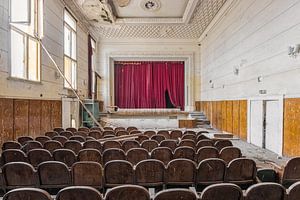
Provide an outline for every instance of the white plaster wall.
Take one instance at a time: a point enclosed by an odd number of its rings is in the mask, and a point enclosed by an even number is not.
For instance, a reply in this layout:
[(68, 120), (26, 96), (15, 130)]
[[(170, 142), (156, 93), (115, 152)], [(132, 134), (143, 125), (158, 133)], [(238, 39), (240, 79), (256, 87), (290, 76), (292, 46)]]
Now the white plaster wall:
[[(10, 74), (9, 73), (10, 69), (9, 62), (9, 31), (8, 14), (9, 0), (0, 0), (0, 97), (26, 98), (35, 99), (60, 99), (62, 94), (66, 94), (69, 92), (63, 88), (63, 78), (56, 79), (55, 76), (56, 69), (44, 51), (42, 51), (41, 62), (42, 62), (41, 71), (41, 83), (35, 83), (13, 79), (9, 79)], [(63, 18), (64, 6), (60, 0), (44, 0), (44, 35), (43, 42), (50, 53), (61, 69), (63, 70)], [(87, 97), (88, 58), (88, 36), (87, 31), (83, 26), (77, 25), (77, 40), (78, 90), (81, 95)], [(39, 97), (41, 93), (44, 97)]]
[[(150, 55), (169, 55), (173, 58), (177, 58), (184, 57), (189, 54), (189, 55), (193, 55), (192, 65), (193, 69), (192, 74), (188, 81), (191, 82), (191, 87), (194, 87), (191, 96), (192, 100), (200, 99), (200, 71), (199, 48), (196, 40), (167, 40), (163, 39), (159, 40), (148, 39), (148, 40), (131, 39), (121, 40), (116, 39), (114, 40), (103, 40), (98, 43), (98, 57), (97, 72), (101, 75), (102, 79), (101, 86), (101, 98), (104, 102), (105, 106), (110, 104), (112, 100), (112, 97), (110, 97), (110, 82), (111, 77), (109, 68), (113, 66), (110, 66), (109, 56), (113, 55), (138, 55), (138, 57), (143, 57), (144, 54), (146, 58)], [(191, 108), (194, 104), (194, 101), (191, 101)]]
[[(201, 80), (201, 100), (236, 99), (247, 98), (259, 96), (259, 90), (268, 90), (265, 96), (280, 95), (284, 95), (287, 97), (300, 97), (300, 55), (296, 59), (288, 56), (287, 50), (290, 45), (300, 44), (300, 0), (233, 0), (235, 3), (234, 7), (219, 20), (201, 41)], [(233, 71), (234, 67), (239, 67), (239, 75), (234, 75)], [(259, 75), (263, 77), (262, 82), (258, 82)], [(214, 88), (211, 88), (210, 79), (214, 84)]]

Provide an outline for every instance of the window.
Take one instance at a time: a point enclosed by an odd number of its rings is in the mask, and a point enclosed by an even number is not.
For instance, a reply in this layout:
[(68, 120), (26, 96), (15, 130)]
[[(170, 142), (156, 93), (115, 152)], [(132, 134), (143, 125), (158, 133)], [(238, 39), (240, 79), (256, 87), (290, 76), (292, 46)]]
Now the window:
[[(76, 21), (72, 15), (66, 10), (65, 9), (64, 16), (64, 73), (67, 80), (67, 81), (65, 80), (64, 84), (66, 88), (71, 88), (71, 86), (76, 90), (77, 88), (77, 53), (76, 51), (77, 47), (76, 26)], [(70, 86), (68, 82), (72, 85)]]
[(10, 34), (10, 42), (11, 46), (10, 51), (11, 76), (17, 78), (29, 80), (34, 81), (40, 81), (40, 45), (37, 38), (42, 36), (43, 28), (43, 0), (10, 0), (10, 23), (11, 27)]

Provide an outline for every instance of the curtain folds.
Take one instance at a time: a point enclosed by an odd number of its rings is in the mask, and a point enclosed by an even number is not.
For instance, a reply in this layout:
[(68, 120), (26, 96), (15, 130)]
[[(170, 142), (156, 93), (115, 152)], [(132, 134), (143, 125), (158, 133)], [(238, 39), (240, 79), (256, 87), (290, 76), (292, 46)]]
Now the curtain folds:
[(169, 99), (173, 106), (184, 110), (184, 62), (175, 62), (115, 62), (115, 105), (121, 108), (167, 108), (166, 93), (168, 93)]

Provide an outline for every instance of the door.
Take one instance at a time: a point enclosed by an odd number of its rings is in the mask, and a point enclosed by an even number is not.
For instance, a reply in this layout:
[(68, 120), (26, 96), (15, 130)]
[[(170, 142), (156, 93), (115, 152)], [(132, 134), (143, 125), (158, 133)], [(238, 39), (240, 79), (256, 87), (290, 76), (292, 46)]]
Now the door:
[(250, 104), (250, 143), (262, 148), (263, 146), (263, 128), (264, 130), (263, 124), (264, 116), (263, 101), (261, 100), (252, 100)]
[(281, 114), (279, 101), (277, 100), (269, 100), (265, 102), (266, 109), (265, 107), (266, 113), (266, 119), (265, 138), (265, 148), (276, 153), (280, 155), (282, 154), (282, 134), (280, 130), (280, 116)]

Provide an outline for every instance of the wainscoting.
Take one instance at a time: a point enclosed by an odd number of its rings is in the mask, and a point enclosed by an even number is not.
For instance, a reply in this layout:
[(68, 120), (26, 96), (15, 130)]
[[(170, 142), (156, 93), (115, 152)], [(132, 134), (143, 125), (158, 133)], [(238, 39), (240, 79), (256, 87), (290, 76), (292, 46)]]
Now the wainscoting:
[(56, 127), (62, 126), (62, 106), (61, 101), (53, 100), (36, 100), (20, 99), (16, 99), (0, 98), (0, 135), (1, 133), (0, 142), (1, 145), (4, 141), (13, 140), (21, 136), (25, 135), (35, 137), (42, 134), (43, 132), (48, 131)]

